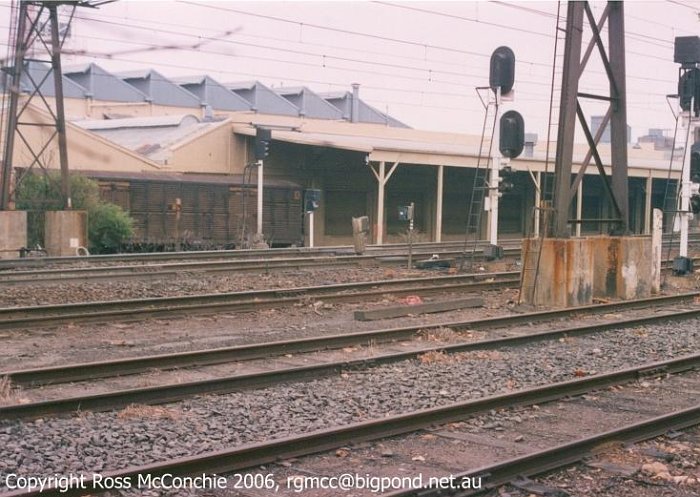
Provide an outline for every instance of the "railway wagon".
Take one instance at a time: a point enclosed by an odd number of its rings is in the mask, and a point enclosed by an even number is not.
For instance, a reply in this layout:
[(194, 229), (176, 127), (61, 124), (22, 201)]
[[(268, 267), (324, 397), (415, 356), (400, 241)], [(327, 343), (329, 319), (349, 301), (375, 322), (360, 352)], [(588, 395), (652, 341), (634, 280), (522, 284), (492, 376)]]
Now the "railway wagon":
[[(136, 251), (162, 250), (177, 245), (184, 249), (207, 249), (248, 247), (257, 226), (257, 185), (244, 183), (242, 176), (224, 176), (199, 174), (91, 172), (86, 175), (99, 182), (101, 199), (117, 204), (127, 211), (134, 220), (134, 236), (127, 248)], [(302, 187), (292, 182), (266, 177), (263, 193), (263, 231), (265, 240), (271, 247), (284, 247), (303, 244)]]

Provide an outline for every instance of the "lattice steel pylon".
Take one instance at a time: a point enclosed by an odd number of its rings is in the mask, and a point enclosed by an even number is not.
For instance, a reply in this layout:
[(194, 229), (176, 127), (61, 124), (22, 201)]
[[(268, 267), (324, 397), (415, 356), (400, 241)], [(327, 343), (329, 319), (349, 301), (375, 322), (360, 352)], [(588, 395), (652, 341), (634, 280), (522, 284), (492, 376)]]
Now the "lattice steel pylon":
[[(555, 166), (555, 180), (553, 196), (554, 218), (547, 235), (556, 238), (566, 238), (570, 236), (569, 211), (579, 185), (592, 157), (600, 174), (605, 192), (614, 212), (612, 218), (596, 220), (616, 225), (615, 234), (626, 234), (628, 230), (628, 181), (624, 22), (624, 2), (609, 1), (597, 22), (588, 2), (569, 1), (567, 5), (566, 38)], [(579, 82), (592, 53), (597, 48), (608, 78), (610, 90), (609, 95), (597, 95), (579, 92)], [(580, 102), (581, 98), (609, 101), (609, 108), (595, 137), (591, 134)], [(571, 181), (574, 137), (577, 116), (588, 143), (589, 151), (576, 177)], [(609, 122), (611, 133), (611, 169), (612, 181), (608, 178), (596, 145)], [(582, 46), (584, 15), (593, 34), (582, 57)], [(608, 48), (607, 51), (600, 34), (607, 22)]]
[[(8, 76), (5, 90), (8, 94), (4, 132), (4, 147), (0, 172), (0, 210), (8, 210), (13, 207), (14, 199), (13, 177), (15, 146), (17, 137), (29, 152), (29, 163), (22, 164), (23, 174), (14, 184), (19, 184), (24, 176), (36, 167), (47, 170), (48, 150), (56, 141), (61, 174), (61, 190), (64, 208), (72, 208), (71, 198), (62, 83), (61, 53), (76, 7), (82, 6), (93, 7), (106, 2), (81, 0), (62, 0), (44, 1), (20, 0), (16, 22), (11, 28), (11, 33), (15, 33), (15, 39), (10, 41), (13, 50), (11, 66), (7, 68)], [(22, 120), (32, 102), (37, 102), (37, 106), (49, 116), (44, 122)], [(30, 138), (24, 130), (38, 127), (52, 130), (40, 139)], [(26, 69), (29, 63), (46, 63), (50, 68), (43, 74), (34, 74)], [(59, 23), (59, 10), (62, 6), (70, 9), (67, 22)], [(52, 77), (54, 97), (50, 99), (42, 92)], [(22, 96), (23, 91), (29, 94)]]

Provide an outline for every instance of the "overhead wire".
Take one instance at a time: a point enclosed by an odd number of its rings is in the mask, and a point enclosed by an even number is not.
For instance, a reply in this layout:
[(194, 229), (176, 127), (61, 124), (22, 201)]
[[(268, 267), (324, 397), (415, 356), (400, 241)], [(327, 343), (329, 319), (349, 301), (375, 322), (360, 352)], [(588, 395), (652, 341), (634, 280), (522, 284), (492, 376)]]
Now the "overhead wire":
[[(223, 8), (219, 7), (220, 9), (269, 18), (273, 20), (298, 24), (302, 26), (334, 30), (362, 36), (370, 36), (374, 38), (386, 39), (398, 43), (406, 43), (423, 48), (427, 48), (445, 50), (483, 57), (488, 57), (488, 55), (477, 52), (449, 47), (436, 46), (428, 44), (358, 32), (299, 22), (273, 16), (268, 16), (261, 14), (255, 14), (246, 12), (239, 9)], [(433, 77), (433, 74), (443, 74), (462, 78), (479, 77), (477, 75), (465, 72), (461, 73), (453, 71), (441, 71), (437, 69), (429, 69), (418, 67), (411, 67), (399, 66), (404, 69), (424, 72), (428, 77), (418, 78), (414, 78), (404, 75), (399, 75), (395, 73), (378, 73), (381, 75), (408, 80), (412, 79), (415, 81), (428, 81), (431, 83), (463, 87), (466, 86), (462, 83), (458, 83), (451, 81), (447, 81)], [(273, 46), (248, 43), (230, 40), (215, 40), (219, 41), (235, 43), (241, 46), (247, 46), (253, 48), (260, 48), (270, 50), (278, 50), (314, 57), (326, 57), (330, 59), (335, 59), (346, 62), (379, 65), (396, 68), (396, 65), (375, 61), (371, 61), (338, 56), (293, 50)], [(294, 63), (318, 68), (318, 64), (311, 64), (297, 61), (283, 60), (275, 58), (249, 55), (236, 54), (235, 56), (258, 60), (264, 60), (273, 62)], [(463, 95), (448, 92), (430, 91), (406, 89), (400, 89), (400, 91), (421, 93), (459, 97)], [(167, 34), (172, 35), (196, 37), (200, 40), (205, 39), (212, 39), (178, 31), (158, 30)], [(357, 68), (351, 68), (328, 64), (322, 64), (322, 67), (335, 70), (358, 72)], [(326, 82), (319, 82), (305, 79), (282, 77), (296, 81), (304, 81), (318, 83), (325, 85), (342, 87), (343, 83)], [(112, 23), (111, 24), (126, 28), (147, 29), (152, 32), (154, 29), (123, 23)], [(652, 81), (665, 82), (668, 80), (644, 76), (630, 77), (644, 81)], [(530, 84), (542, 86), (546, 86), (546, 83), (542, 83), (535, 81), (519, 79), (519, 84), (527, 85)], [(536, 14), (542, 15), (535, 9), (518, 7), (522, 10), (526, 10)], [(541, 65), (544, 67), (549, 67), (549, 65), (530, 61), (524, 61), (533, 65)], [(663, 96), (661, 93), (643, 93), (653, 97)], [(386, 102), (402, 105), (417, 105), (414, 103)], [(364, 87), (381, 90), (385, 88), (368, 85)], [(91, 54), (86, 52), (85, 56), (99, 57), (99, 54)], [(429, 60), (433, 63), (448, 63), (443, 61)], [(200, 6), (215, 8), (215, 6), (196, 4)], [(528, 92), (521, 90), (518, 94), (527, 94)], [(225, 55), (232, 56), (232, 54), (218, 53), (218, 55)], [(386, 90), (397, 90), (397, 88), (386, 88)], [(95, 21), (95, 19), (89, 18), (83, 18), (87, 20)], [(502, 2), (497, 2), (506, 6), (511, 6)], [(178, 67), (177, 65), (169, 64), (170, 67)], [(371, 71), (372, 74), (377, 74), (377, 71)], [(247, 73), (256, 77), (257, 74)], [(182, 27), (181, 25), (173, 24), (174, 26)], [(199, 51), (206, 53), (209, 51), (203, 50)], [(278, 78), (278, 75), (268, 76)], [(104, 23), (109, 21), (97, 20)], [(387, 2), (377, 2), (379, 3), (388, 4)], [(342, 50), (342, 47), (333, 47)], [(119, 60), (128, 60), (121, 57)], [(193, 3), (184, 1), (180, 3)], [(533, 96), (538, 94), (530, 92)], [(427, 106), (425, 103), (419, 106)], [(110, 41), (108, 38), (104, 41)], [(358, 70), (364, 72), (371, 72), (366, 71)], [(131, 61), (141, 63), (143, 62)]]

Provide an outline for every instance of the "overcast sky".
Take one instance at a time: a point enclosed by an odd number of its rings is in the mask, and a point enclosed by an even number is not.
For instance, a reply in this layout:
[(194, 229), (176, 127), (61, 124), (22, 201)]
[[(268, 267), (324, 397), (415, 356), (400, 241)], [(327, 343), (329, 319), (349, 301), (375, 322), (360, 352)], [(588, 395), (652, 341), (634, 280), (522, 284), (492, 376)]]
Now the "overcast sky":
[[(77, 54), (64, 56), (64, 66), (92, 61), (110, 71), (154, 68), (168, 77), (207, 73), (222, 82), (256, 79), (272, 87), (304, 85), (319, 92), (351, 89), (351, 83), (360, 83), (362, 99), (415, 128), (456, 132), (479, 133), (484, 111), (474, 87), (487, 85), (490, 53), (500, 45), (510, 46), (516, 54), (515, 100), (506, 104), (524, 115), (527, 131), (546, 136), (558, 4), (554, 2), (397, 2), (392, 0), (372, 2), (251, 2), (180, 0), (143, 1), (123, 0), (94, 9), (78, 8), (67, 50)], [(628, 120), (634, 140), (651, 128), (673, 129), (674, 120), (665, 96), (677, 90), (678, 65), (673, 63), (674, 36), (700, 35), (700, 2), (687, 0), (625, 2), (628, 106)], [(605, 93), (608, 84), (596, 54), (585, 75), (582, 91)], [(0, 0), (0, 40), (7, 44), (10, 7), (8, 0)], [(584, 100), (584, 110), (588, 116), (605, 112), (601, 106)], [(593, 2), (594, 11), (599, 15), (606, 3)], [(562, 15), (567, 3), (561, 2)]]

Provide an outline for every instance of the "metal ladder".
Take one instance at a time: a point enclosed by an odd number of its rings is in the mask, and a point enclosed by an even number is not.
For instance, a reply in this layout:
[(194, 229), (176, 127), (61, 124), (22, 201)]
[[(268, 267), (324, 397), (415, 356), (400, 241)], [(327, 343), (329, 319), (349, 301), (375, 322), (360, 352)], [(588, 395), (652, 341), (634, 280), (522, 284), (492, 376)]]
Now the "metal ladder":
[[(475, 255), (481, 231), (481, 222), (485, 199), (489, 190), (489, 169), (493, 144), (493, 131), (496, 124), (497, 108), (496, 102), (490, 100), (484, 104), (485, 112), (475, 172), (467, 212), (467, 219), (463, 252), (459, 268), (460, 272), (464, 269), (473, 270)], [(468, 247), (470, 234), (474, 234), (470, 250)], [(484, 89), (477, 87), (477, 92)], [(485, 149), (487, 153), (484, 159), (484, 153)], [(493, 91), (489, 87), (487, 91)]]
[(560, 109), (561, 86), (563, 73), (564, 41), (566, 34), (566, 16), (562, 14), (561, 1), (558, 4), (553, 61), (548, 125), (547, 135), (545, 172), (540, 176), (540, 205), (536, 205), (533, 214), (539, 218), (539, 229), (538, 238), (531, 240), (527, 258), (523, 250), (522, 259), (521, 280), (519, 298), (520, 304), (524, 301), (533, 302), (539, 271), (543, 238), (548, 234), (552, 217), (552, 205), (554, 185), (554, 180), (548, 172), (550, 164), (555, 154), (550, 152), (556, 150), (556, 139), (558, 132)]

